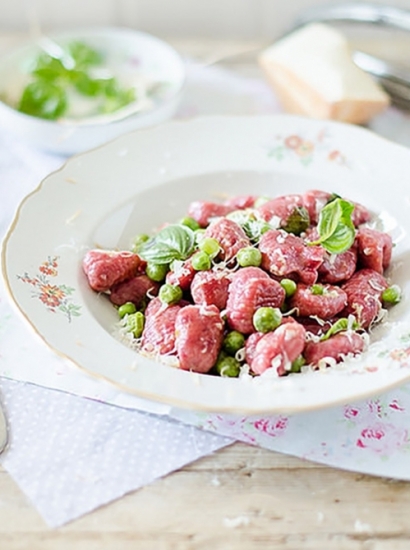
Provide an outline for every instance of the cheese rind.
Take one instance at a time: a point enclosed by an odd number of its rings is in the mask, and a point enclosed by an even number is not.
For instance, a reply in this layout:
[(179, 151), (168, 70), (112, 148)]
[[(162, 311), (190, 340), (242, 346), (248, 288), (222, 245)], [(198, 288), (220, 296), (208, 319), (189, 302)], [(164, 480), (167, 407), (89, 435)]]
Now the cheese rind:
[(371, 76), (354, 64), (348, 42), (344, 36), (331, 26), (319, 23), (314, 23), (292, 33), (263, 51), (259, 56), (259, 63), (265, 74), (268, 81), (276, 93), (286, 111), (322, 119), (331, 119), (361, 124), (366, 122), (386, 108), (390, 102), (389, 97)]

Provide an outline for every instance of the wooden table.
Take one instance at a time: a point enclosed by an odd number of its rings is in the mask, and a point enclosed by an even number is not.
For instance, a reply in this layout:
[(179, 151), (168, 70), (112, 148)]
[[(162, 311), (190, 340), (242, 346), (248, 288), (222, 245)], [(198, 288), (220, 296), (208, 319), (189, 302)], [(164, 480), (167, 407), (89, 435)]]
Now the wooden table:
[[(410, 504), (410, 484), (337, 470), (239, 443), (220, 451), (65, 526), (54, 530), (47, 527), (39, 515), (6, 472), (0, 466), (0, 550), (62, 550), (74, 548), (78, 550), (134, 550), (138, 548), (146, 550), (252, 550), (256, 549), (367, 550), (408, 550), (410, 546), (410, 524), (407, 517)], [(236, 52), (254, 48), (258, 44), (224, 43), (217, 44), (194, 41), (179, 41), (175, 45), (183, 52), (209, 62)], [(22, 37), (2, 35), (0, 39), (0, 49), (19, 41)], [(244, 57), (232, 57), (225, 60), (232, 67), (243, 68)], [(251, 72), (258, 69), (254, 66), (247, 66)]]
[(63, 527), (50, 530), (5, 471), (0, 469), (0, 548), (6, 550), (107, 550), (136, 550), (213, 550), (300, 549), (323, 550), (408, 550), (410, 542), (408, 514), (410, 503), (410, 484), (336, 470), (257, 448), (237, 443), (197, 462)]

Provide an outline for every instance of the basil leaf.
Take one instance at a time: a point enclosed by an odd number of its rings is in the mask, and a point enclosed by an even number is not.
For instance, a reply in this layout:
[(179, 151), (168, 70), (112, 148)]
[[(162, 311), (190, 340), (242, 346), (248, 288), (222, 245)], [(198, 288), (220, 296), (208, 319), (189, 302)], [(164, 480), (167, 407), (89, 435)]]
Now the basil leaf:
[(102, 64), (103, 60), (102, 55), (97, 51), (86, 44), (82, 42), (78, 41), (74, 41), (69, 44), (67, 48), (68, 52), (75, 62), (77, 68), (85, 68)]
[(241, 226), (250, 240), (256, 243), (258, 242), (263, 234), (271, 228), (269, 224), (263, 220), (257, 220), (249, 219), (241, 225)]
[(94, 97), (102, 93), (104, 86), (104, 81), (100, 79), (93, 79), (88, 76), (86, 72), (77, 72), (74, 81), (74, 85), (77, 90), (81, 93), (86, 96)]
[(63, 64), (61, 60), (44, 53), (38, 57), (35, 68), (32, 72), (33, 76), (49, 81), (53, 81), (54, 82), (58, 79), (62, 78), (66, 78), (67, 74), (67, 69)]
[(336, 321), (320, 339), (321, 342), (328, 339), (332, 336), (340, 332), (348, 330), (350, 327), (353, 331), (361, 327), (354, 319), (353, 321), (348, 318), (341, 318)]
[(195, 235), (193, 231), (186, 226), (176, 224), (167, 226), (160, 231), (141, 248), (138, 253), (144, 260), (157, 264), (167, 264), (174, 260), (184, 260), (190, 256), (193, 251), (195, 243)]
[(195, 236), (193, 231), (186, 226), (178, 224), (169, 225), (164, 228), (157, 234), (156, 239), (171, 246), (179, 251), (180, 255), (185, 257), (179, 259), (185, 259), (193, 250), (195, 242)]
[(351, 203), (341, 198), (337, 198), (329, 204), (332, 205), (335, 201), (340, 207), (341, 212), (341, 216), (340, 221), (344, 224), (354, 229), (354, 225), (352, 219), (352, 214), (354, 210), (354, 205)]
[(154, 243), (153, 241), (152, 245), (149, 244), (141, 250), (137, 252), (139, 256), (146, 261), (156, 265), (165, 265), (171, 263), (173, 260), (180, 259), (180, 254), (174, 249), (164, 244), (160, 243)]
[(116, 97), (119, 93), (119, 87), (118, 83), (115, 79), (111, 77), (111, 78), (106, 78), (104, 87), (103, 92), (107, 98), (116, 98)]
[(32, 82), (25, 88), (19, 102), (18, 110), (27, 114), (53, 120), (58, 118), (68, 111), (67, 99), (70, 95), (70, 91), (74, 90), (84, 96), (95, 99), (94, 106), (95, 114), (112, 113), (136, 100), (136, 93), (134, 88), (127, 88), (120, 85), (114, 75), (107, 78), (94, 78), (91, 71), (94, 66), (101, 65), (104, 59), (102, 54), (85, 43), (78, 41), (74, 41), (57, 49), (57, 54), (42, 52), (36, 58), (35, 65), (30, 74)]
[(291, 233), (295, 235), (299, 235), (309, 227), (310, 223), (310, 219), (309, 214), (306, 208), (302, 207), (295, 207), (287, 219), (285, 224), (281, 226), (286, 232)]
[(332, 193), (328, 199), (327, 198), (326, 204), (327, 204), (333, 201), (338, 198), (342, 198), (341, 196), (335, 193)]
[(67, 99), (64, 90), (56, 85), (42, 80), (29, 83), (24, 90), (18, 106), (18, 110), (26, 114), (51, 120), (57, 119), (66, 111), (67, 105)]
[(111, 91), (105, 87), (103, 91), (106, 97), (105, 101), (101, 108), (101, 112), (106, 114), (114, 112), (123, 107), (131, 103), (136, 100), (135, 90), (133, 88), (125, 89), (117, 88), (116, 95), (112, 95)]
[(344, 225), (339, 224), (333, 234), (327, 239), (321, 242), (322, 246), (327, 249), (330, 253), (334, 254), (338, 254), (343, 252), (349, 249), (352, 245), (354, 241), (355, 237), (355, 230), (351, 228)]
[(321, 211), (317, 228), (319, 235), (319, 239), (308, 244), (313, 245), (320, 244), (330, 252), (336, 254), (342, 253), (351, 247), (354, 241), (355, 235), (355, 228), (351, 218), (354, 208), (353, 204), (341, 198), (336, 198), (325, 206)]
[(318, 227), (318, 231), (320, 236), (320, 240), (325, 240), (331, 236), (335, 232), (338, 225), (340, 221), (342, 213), (341, 211), (340, 200), (336, 199), (329, 203), (321, 210), (319, 218)]

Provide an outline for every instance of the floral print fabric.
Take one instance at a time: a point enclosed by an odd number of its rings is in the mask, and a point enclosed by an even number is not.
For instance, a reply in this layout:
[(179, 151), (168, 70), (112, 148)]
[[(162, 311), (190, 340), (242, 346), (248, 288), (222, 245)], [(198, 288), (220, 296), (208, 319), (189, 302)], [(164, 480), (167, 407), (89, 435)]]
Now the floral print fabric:
[(344, 469), (382, 476), (401, 479), (410, 479), (410, 384), (378, 397), (353, 404), (335, 407), (321, 411), (306, 412), (288, 416), (284, 415), (245, 417), (213, 414), (193, 413), (177, 410), (172, 411), (172, 416), (206, 430), (234, 438), (239, 441)]

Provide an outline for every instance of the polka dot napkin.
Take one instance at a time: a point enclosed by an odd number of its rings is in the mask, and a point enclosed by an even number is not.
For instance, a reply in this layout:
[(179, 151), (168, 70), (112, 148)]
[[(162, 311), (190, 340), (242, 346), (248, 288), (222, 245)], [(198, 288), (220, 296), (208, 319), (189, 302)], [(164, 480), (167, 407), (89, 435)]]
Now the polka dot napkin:
[(143, 486), (231, 443), (231, 439), (197, 429), (170, 419), (135, 410), (130, 410), (25, 383), (1, 379), (2, 398), (11, 428), (9, 446), (0, 459), (2, 464), (16, 481), (50, 526), (56, 527)]

